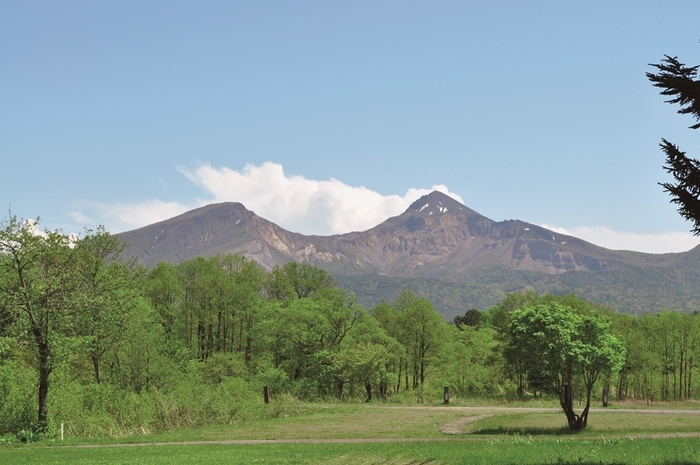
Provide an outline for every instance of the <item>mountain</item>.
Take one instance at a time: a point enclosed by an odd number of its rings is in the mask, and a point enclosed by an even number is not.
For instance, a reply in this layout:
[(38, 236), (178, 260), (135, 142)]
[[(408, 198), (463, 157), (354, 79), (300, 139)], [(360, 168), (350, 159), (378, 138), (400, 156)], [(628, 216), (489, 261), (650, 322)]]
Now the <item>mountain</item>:
[[(681, 254), (651, 254), (610, 250), (518, 220), (495, 222), (440, 192), (433, 192), (415, 201), (405, 212), (366, 231), (330, 236), (308, 236), (288, 231), (254, 214), (239, 203), (224, 203), (205, 206), (168, 220), (120, 234), (120, 238), (130, 244), (124, 256), (136, 256), (141, 264), (153, 266), (161, 260), (175, 263), (194, 257), (233, 253), (255, 260), (267, 269), (292, 261), (305, 262), (329, 270), (343, 286), (357, 294), (360, 302), (368, 306), (384, 300), (393, 300), (395, 296), (373, 290), (373, 283), (395, 291), (412, 282), (412, 288), (433, 289), (423, 292), (446, 316), (462, 313), (470, 307), (484, 308), (497, 302), (505, 293), (525, 289), (561, 293), (576, 291), (581, 296), (630, 312), (657, 311), (663, 308), (675, 308), (687, 311), (700, 310), (700, 294), (694, 290), (700, 268), (700, 248)], [(442, 292), (463, 297), (450, 299), (440, 298)], [(436, 300), (448, 300), (443, 306), (436, 304)]]
[(294, 244), (303, 243), (306, 236), (287, 231), (249, 211), (241, 203), (221, 203), (201, 207), (170, 219), (141, 228), (119, 234), (120, 239), (127, 242), (130, 246), (124, 251), (124, 256), (136, 256), (141, 264), (151, 267), (162, 261), (176, 263), (199, 256), (211, 256), (230, 253), (242, 255), (249, 259), (255, 260), (267, 269), (283, 264), (295, 259)]

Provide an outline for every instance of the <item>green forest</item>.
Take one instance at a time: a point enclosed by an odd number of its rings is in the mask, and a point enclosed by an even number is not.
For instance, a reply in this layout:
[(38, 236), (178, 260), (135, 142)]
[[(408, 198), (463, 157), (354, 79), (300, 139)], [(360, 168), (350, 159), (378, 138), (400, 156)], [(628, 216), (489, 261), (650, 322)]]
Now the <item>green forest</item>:
[[(558, 399), (572, 430), (585, 427), (588, 408), (608, 388), (611, 400), (681, 400), (694, 398), (695, 356), (700, 354), (700, 316), (669, 311), (634, 317), (571, 295), (508, 294), (500, 303), (488, 309), (468, 309), (448, 323), (429, 301), (403, 288), (393, 301), (364, 309), (325, 270), (294, 262), (266, 271), (254, 262), (232, 255), (192, 259), (176, 265), (162, 262), (150, 270), (120, 255), (125, 245), (101, 226), (76, 238), (57, 231), (38, 232), (36, 224), (8, 217), (0, 229), (0, 435), (56, 435), (62, 423), (69, 435), (81, 437), (120, 436), (240, 421), (255, 415), (286, 415), (282, 408), (263, 410), (262, 389), (267, 386), (275, 404), (278, 400), (421, 403), (439, 402), (446, 386), (454, 398), (523, 399), (548, 397)], [(574, 399), (585, 410), (577, 415), (572, 408)]]

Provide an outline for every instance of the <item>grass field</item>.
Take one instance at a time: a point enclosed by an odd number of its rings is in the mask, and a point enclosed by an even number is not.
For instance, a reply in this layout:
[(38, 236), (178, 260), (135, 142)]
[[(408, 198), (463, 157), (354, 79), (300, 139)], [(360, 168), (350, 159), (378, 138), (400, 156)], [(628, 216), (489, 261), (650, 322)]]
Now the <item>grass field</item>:
[(131, 447), (105, 447), (82, 449), (71, 447), (20, 448), (0, 449), (0, 463), (13, 464), (186, 464), (192, 463), (203, 464), (229, 463), (234, 464), (447, 464), (695, 464), (700, 463), (700, 439), (584, 440), (547, 440), (537, 441), (525, 438), (499, 440), (395, 443), (323, 443), (234, 445), (150, 445)]
[[(516, 464), (582, 463), (589, 464), (700, 464), (700, 437), (671, 437), (679, 434), (692, 435), (700, 432), (700, 415), (690, 410), (661, 413), (622, 410), (591, 413), (588, 430), (573, 435), (564, 427), (565, 419), (560, 411), (541, 409), (507, 409), (495, 407), (450, 407), (394, 406), (371, 404), (328, 404), (314, 407), (309, 414), (292, 417), (197, 429), (180, 430), (119, 440), (114, 439), (50, 441), (29, 445), (0, 447), (0, 464), (40, 463), (45, 464), (137, 464), (208, 463), (325, 464), (461, 464), (471, 463)], [(244, 441), (268, 441), (263, 443), (244, 443)]]

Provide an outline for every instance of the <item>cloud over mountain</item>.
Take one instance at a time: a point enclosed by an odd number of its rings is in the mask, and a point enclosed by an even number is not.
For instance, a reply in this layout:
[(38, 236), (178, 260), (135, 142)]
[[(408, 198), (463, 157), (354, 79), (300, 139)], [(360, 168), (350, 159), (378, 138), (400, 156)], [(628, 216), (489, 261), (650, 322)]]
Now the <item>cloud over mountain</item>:
[[(193, 169), (178, 168), (179, 172), (203, 191), (207, 195), (190, 203), (167, 202), (157, 199), (131, 204), (94, 205), (90, 216), (100, 218), (111, 230), (118, 231), (140, 227), (170, 218), (191, 209), (212, 203), (230, 201), (240, 202), (260, 216), (276, 223), (288, 230), (305, 234), (325, 235), (364, 230), (372, 227), (390, 217), (400, 214), (416, 199), (435, 190), (442, 192), (463, 203), (459, 195), (451, 193), (445, 185), (436, 185), (429, 188), (411, 188), (403, 195), (384, 195), (362, 186), (351, 186), (333, 178), (320, 181), (285, 173), (282, 165), (271, 162), (266, 162), (259, 166), (249, 164), (239, 171), (226, 167), (216, 168), (205, 162)], [(73, 212), (73, 218), (88, 217), (84, 212)]]
[(463, 203), (461, 198), (443, 185), (433, 186), (429, 189), (409, 189), (403, 196), (395, 195), (386, 196), (362, 186), (350, 186), (334, 178), (324, 181), (313, 180), (300, 176), (287, 176), (281, 164), (267, 162), (259, 166), (248, 164), (240, 172), (226, 167), (216, 168), (204, 163), (193, 170), (178, 170), (199, 187), (211, 195), (207, 203), (229, 201), (236, 201), (244, 204), (249, 209), (289, 230), (306, 234), (327, 235), (368, 229), (390, 217), (401, 213), (416, 199), (435, 190), (442, 192)]
[[(182, 202), (153, 199), (133, 203), (85, 204), (69, 214), (80, 226), (94, 227), (95, 223), (104, 224), (111, 231), (118, 232), (137, 228), (171, 218), (185, 212), (211, 203), (233, 201), (242, 203), (250, 210), (290, 231), (311, 235), (327, 235), (366, 230), (404, 211), (413, 201), (434, 190), (440, 191), (465, 204), (460, 196), (451, 192), (446, 185), (436, 185), (429, 188), (411, 188), (403, 195), (384, 195), (363, 186), (351, 186), (337, 179), (315, 180), (297, 175), (288, 175), (280, 163), (266, 162), (258, 166), (250, 164), (239, 170), (202, 163), (192, 169), (178, 168), (179, 172), (203, 192), (203, 196), (188, 202)], [(603, 226), (581, 226), (564, 229), (543, 224), (548, 229), (578, 237), (595, 244), (611, 249), (661, 253), (686, 251), (699, 244), (699, 239), (686, 232), (671, 232), (656, 234), (646, 234), (615, 231)]]
[(547, 225), (540, 226), (556, 232), (577, 237), (612, 250), (623, 250), (642, 251), (648, 253), (666, 253), (687, 251), (700, 244), (700, 239), (687, 232), (670, 232), (654, 234), (645, 234), (615, 231), (603, 226), (590, 227), (581, 226), (568, 229)]

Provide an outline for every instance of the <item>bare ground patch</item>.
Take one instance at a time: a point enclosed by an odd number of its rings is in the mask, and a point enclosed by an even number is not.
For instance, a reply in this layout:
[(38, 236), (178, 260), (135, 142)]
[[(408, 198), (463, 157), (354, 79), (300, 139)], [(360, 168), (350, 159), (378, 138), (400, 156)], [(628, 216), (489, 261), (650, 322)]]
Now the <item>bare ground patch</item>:
[(480, 415), (476, 416), (469, 416), (463, 417), (448, 421), (444, 423), (440, 426), (440, 431), (445, 434), (462, 434), (466, 425), (480, 420), (486, 418), (493, 416), (494, 415)]

